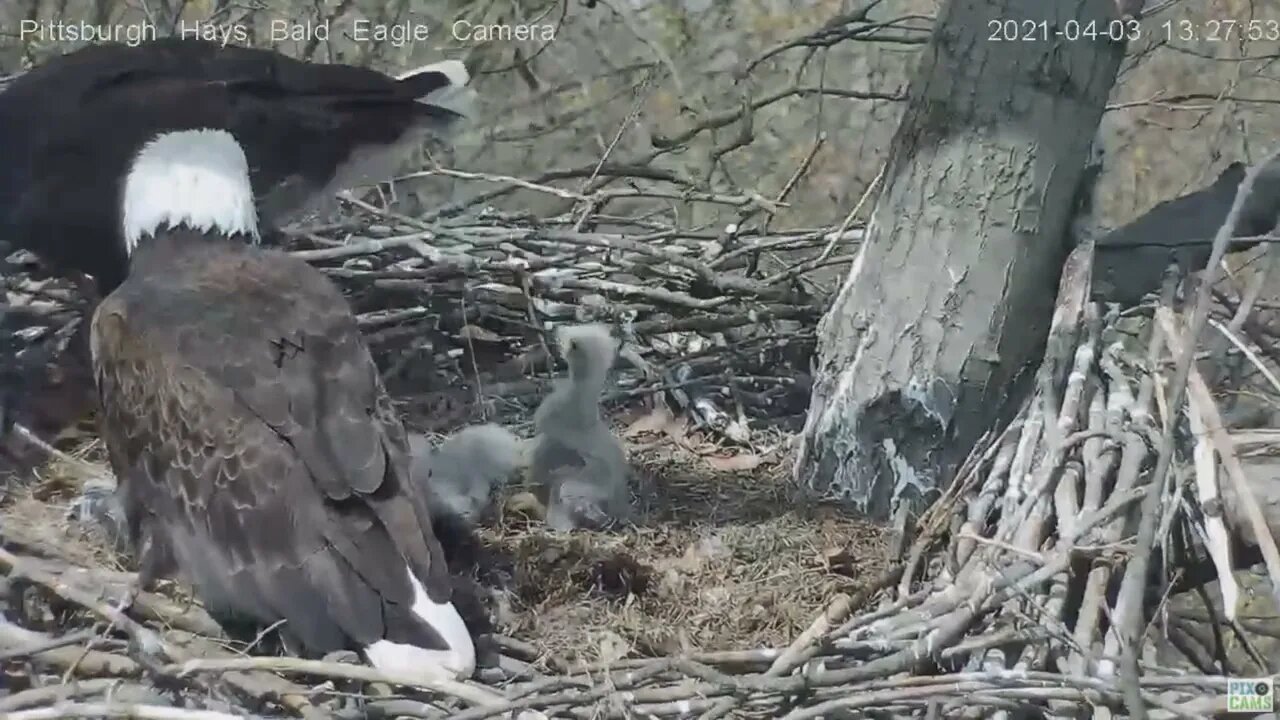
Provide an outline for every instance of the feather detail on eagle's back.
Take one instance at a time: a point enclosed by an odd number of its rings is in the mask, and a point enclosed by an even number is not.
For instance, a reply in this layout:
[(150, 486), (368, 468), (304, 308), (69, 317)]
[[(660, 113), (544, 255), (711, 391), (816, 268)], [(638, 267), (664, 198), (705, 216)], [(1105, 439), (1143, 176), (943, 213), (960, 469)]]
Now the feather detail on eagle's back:
[[(149, 274), (145, 283), (126, 282), (97, 308), (91, 329), (94, 363), (104, 408), (104, 432), (114, 468), (127, 468), (121, 478), (127, 506), (144, 508), (170, 527), (174, 555), (193, 573), (207, 596), (245, 613), (260, 605), (289, 618), (302, 642), (325, 651), (343, 646), (326, 617), (363, 646), (382, 638), (390, 624), (423, 628), (419, 636), (393, 639), (423, 648), (444, 649), (444, 640), (427, 626), (383, 617), (380, 598), (407, 614), (415, 603), (415, 592), (405, 573), (405, 561), (433, 602), (447, 603), (450, 585), (440, 547), (432, 532), (425, 501), (409, 478), (407, 440), (344, 298), (328, 280), (298, 259), (279, 253), (193, 239), (185, 239), (181, 262)], [(299, 587), (315, 587), (324, 597), (310, 599)], [(352, 573), (364, 582), (343, 582)], [(137, 518), (129, 519), (136, 540)]]

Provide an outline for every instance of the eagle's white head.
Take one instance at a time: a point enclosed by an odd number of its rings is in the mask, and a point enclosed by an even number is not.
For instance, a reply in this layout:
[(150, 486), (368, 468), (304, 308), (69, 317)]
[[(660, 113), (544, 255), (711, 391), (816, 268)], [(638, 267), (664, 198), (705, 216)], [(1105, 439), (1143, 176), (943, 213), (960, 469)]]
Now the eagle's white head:
[(232, 134), (224, 130), (198, 129), (163, 133), (144, 146), (135, 157), (124, 180), (122, 199), (123, 232), (126, 252), (132, 255), (140, 240), (169, 227), (185, 226), (202, 232), (217, 231), (227, 235), (246, 234), (255, 242), (259, 239), (257, 214), (246, 155)]

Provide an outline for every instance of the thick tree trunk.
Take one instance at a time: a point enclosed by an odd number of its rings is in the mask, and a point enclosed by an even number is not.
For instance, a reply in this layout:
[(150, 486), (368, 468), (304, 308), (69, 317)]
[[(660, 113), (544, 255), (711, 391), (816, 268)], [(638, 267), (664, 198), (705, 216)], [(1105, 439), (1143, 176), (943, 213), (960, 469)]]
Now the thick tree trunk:
[[(1023, 398), (1046, 340), (1060, 268), (1069, 248), (1067, 234), (1075, 191), (1125, 46), (1106, 37), (1107, 27), (1121, 27), (1112, 0), (950, 0), (942, 10), (912, 85), (909, 103), (890, 151), (884, 184), (862, 249), (820, 329), (818, 375), (795, 469), (796, 480), (819, 494), (847, 500), (872, 517), (886, 518), (904, 501), (917, 510), (950, 478), (973, 444)], [(1000, 40), (989, 39), (1000, 22)], [(1014, 27), (1016, 39), (1003, 32)]]

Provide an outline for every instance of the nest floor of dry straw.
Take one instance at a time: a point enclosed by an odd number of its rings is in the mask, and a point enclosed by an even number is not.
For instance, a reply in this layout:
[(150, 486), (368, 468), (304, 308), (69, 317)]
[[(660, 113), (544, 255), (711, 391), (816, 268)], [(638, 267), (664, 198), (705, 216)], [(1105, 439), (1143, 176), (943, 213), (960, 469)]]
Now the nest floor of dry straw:
[[(555, 533), (506, 502), (495, 520), (479, 530), (484, 547), (509, 561), (512, 571), (497, 596), (497, 631), (533, 649), (548, 663), (603, 662), (704, 651), (741, 650), (786, 646), (837, 594), (855, 592), (882, 574), (888, 563), (885, 532), (877, 526), (835, 510), (796, 500), (786, 488), (791, 461), (788, 438), (778, 434), (754, 452), (701, 447), (692, 435), (675, 439), (642, 432), (627, 441), (635, 482), (636, 514), (625, 527), (607, 531)], [(66, 517), (68, 504), (80, 492), (86, 469), (56, 460), (39, 469), (35, 481), (11, 494), (0, 509), (0, 528), (16, 537), (37, 538), (55, 546), (60, 557), (85, 567), (119, 571), (120, 563), (99, 532)], [(95, 440), (76, 454), (95, 466), (102, 460)], [(506, 496), (518, 500), (524, 487), (515, 486)]]
[(654, 448), (634, 454), (650, 488), (635, 525), (623, 531), (563, 534), (507, 523), (485, 533), (485, 539), (517, 558), (513, 613), (505, 631), (565, 660), (605, 661), (630, 656), (666, 656), (688, 652), (786, 646), (840, 592), (854, 592), (882, 574), (887, 564), (885, 532), (873, 525), (824, 508), (794, 504), (783, 490), (790, 458), (780, 457), (749, 471), (716, 471), (705, 467), (705, 460), (684, 449)]

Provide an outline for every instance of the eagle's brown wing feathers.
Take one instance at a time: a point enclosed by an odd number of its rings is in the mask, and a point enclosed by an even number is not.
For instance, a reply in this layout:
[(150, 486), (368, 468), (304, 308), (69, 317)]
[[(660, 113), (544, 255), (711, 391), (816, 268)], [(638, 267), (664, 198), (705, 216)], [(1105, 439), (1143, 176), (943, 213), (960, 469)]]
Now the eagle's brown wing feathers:
[(132, 529), (151, 520), (168, 523), (163, 538), (213, 603), (270, 621), (262, 611), (286, 619), (303, 643), (324, 651), (345, 645), (327, 631), (326, 615), (361, 645), (384, 638), (440, 650), (446, 646), (434, 632), (406, 617), (414, 597), (405, 569), (406, 561), (434, 601), (448, 600), (449, 584), (440, 548), (431, 531), (425, 502), (409, 479), (406, 438), (345, 300), (324, 277), (304, 263), (279, 253), (255, 251), (216, 257), (201, 267), (125, 283), (95, 312), (92, 342), (110, 456), (123, 484)]

